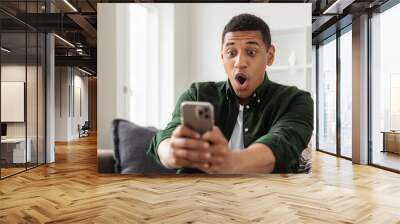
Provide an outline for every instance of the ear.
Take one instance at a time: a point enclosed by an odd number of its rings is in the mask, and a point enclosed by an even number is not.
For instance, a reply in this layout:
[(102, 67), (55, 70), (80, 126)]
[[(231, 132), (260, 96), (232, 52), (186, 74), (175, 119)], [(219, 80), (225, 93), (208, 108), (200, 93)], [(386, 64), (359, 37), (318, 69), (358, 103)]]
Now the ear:
[(275, 49), (274, 45), (270, 44), (272, 45), (268, 48), (267, 53), (267, 65), (270, 66), (273, 64), (275, 57)]

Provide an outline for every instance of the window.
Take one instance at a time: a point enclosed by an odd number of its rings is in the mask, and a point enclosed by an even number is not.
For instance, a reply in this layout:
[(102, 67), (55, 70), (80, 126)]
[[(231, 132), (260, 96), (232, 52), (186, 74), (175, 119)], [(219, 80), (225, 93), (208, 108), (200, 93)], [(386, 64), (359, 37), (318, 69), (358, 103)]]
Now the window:
[(318, 127), (318, 148), (321, 150), (332, 153), (336, 153), (336, 125), (336, 81), (336, 40), (334, 39), (324, 44), (319, 46), (318, 51), (318, 88), (318, 120), (319, 118)]
[[(0, 178), (4, 178), (37, 166), (41, 164), (45, 163), (45, 73), (45, 64), (46, 54), (45, 49), (46, 41), (45, 34), (40, 31), (18, 22), (12, 17), (0, 11), (0, 83), (1, 100), (0, 110), (2, 116), (0, 122), (3, 128), (2, 138), (0, 146)], [(18, 15), (22, 16), (26, 13), (37, 13), (42, 12), (40, 6), (44, 4), (44, 1), (37, 1), (33, 2), (19, 2)], [(5, 5), (10, 4), (5, 2)]]
[(122, 63), (127, 80), (125, 86), (125, 100), (124, 105), (128, 105), (125, 110), (125, 117), (137, 124), (144, 126), (151, 126), (159, 128), (164, 128), (170, 120), (176, 101), (175, 95), (176, 83), (179, 83), (175, 74), (180, 72), (176, 69), (175, 63), (181, 63), (181, 60), (174, 59), (179, 55), (178, 46), (175, 42), (175, 35), (177, 35), (175, 28), (174, 6), (171, 4), (158, 4), (154, 5), (144, 4), (129, 4), (129, 12), (128, 19), (122, 16), (121, 21), (123, 27), (122, 31), (128, 30), (126, 35), (122, 35), (118, 43), (123, 43), (121, 53), (124, 59)]
[(158, 60), (159, 56), (158, 35), (158, 21), (157, 8), (155, 7), (140, 5), (130, 5), (131, 16), (129, 22), (130, 31), (128, 36), (134, 40), (126, 42), (130, 45), (128, 56), (130, 57), (129, 63), (130, 65), (127, 73), (129, 77), (128, 94), (126, 105), (129, 105), (128, 110), (128, 116), (130, 120), (140, 125), (160, 127), (159, 107), (161, 98), (159, 96), (160, 90), (159, 85)]
[(371, 156), (373, 164), (397, 170), (400, 170), (400, 99), (400, 64), (398, 61), (398, 54), (400, 51), (400, 45), (398, 41), (400, 38), (400, 34), (396, 28), (400, 19), (400, 6), (399, 4), (379, 14), (375, 14), (371, 19), (372, 39), (371, 48), (371, 97), (370, 101), (371, 107), (371, 126), (372, 154)]
[(346, 32), (340, 36), (340, 123), (340, 154), (345, 157), (352, 158), (352, 36), (351, 29), (347, 32)]

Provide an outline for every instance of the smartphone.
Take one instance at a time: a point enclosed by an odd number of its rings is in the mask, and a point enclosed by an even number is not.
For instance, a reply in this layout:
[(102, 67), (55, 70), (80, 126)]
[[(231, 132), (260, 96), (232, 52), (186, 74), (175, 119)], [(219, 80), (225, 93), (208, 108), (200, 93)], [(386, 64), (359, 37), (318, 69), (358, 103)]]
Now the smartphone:
[(181, 116), (182, 124), (187, 127), (201, 134), (202, 134), (213, 129), (214, 123), (214, 109), (212, 104), (207, 102), (187, 101), (181, 102)]

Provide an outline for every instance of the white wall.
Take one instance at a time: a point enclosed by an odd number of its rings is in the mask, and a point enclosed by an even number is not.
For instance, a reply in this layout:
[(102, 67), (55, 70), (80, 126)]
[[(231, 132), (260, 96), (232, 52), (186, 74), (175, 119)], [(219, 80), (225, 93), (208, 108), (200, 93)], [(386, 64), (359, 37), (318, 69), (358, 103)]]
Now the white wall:
[[(75, 89), (74, 94), (75, 94), (74, 98), (75, 100), (74, 105), (75, 103), (74, 109), (75, 111), (74, 116), (72, 120), (72, 134), (73, 138), (77, 138), (79, 137), (79, 133), (77, 128), (78, 124), (81, 126), (86, 122), (84, 121), (88, 121), (88, 76), (86, 76), (81, 72), (75, 68), (74, 75), (74, 83)], [(80, 93), (76, 92), (80, 90)]]
[(174, 7), (175, 8), (174, 15), (174, 39), (174, 58), (173, 58), (175, 70), (173, 84), (174, 82), (173, 106), (174, 106), (178, 97), (186, 90), (187, 90), (192, 81), (191, 75), (192, 59), (192, 34), (191, 30), (192, 24), (192, 4), (175, 4)]
[[(83, 125), (88, 119), (88, 80), (87, 76), (83, 76), (84, 74), (75, 68), (69, 67), (56, 67), (55, 72), (56, 73), (55, 80), (55, 141), (67, 141), (79, 138), (78, 128), (78, 124)], [(79, 106), (82, 106), (80, 114)]]
[(55, 121), (55, 141), (68, 141), (68, 135), (69, 129), (68, 131), (69, 103), (68, 88), (70, 82), (69, 75), (68, 67), (56, 67), (55, 70), (55, 115), (54, 113)]

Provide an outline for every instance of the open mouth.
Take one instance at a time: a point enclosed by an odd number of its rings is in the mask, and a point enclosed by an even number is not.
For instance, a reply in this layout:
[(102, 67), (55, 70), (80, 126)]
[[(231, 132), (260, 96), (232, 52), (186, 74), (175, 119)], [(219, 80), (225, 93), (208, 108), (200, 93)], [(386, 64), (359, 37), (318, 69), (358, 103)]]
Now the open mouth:
[(245, 84), (247, 80), (247, 78), (245, 74), (239, 73), (235, 75), (235, 79), (240, 86), (246, 85)]

